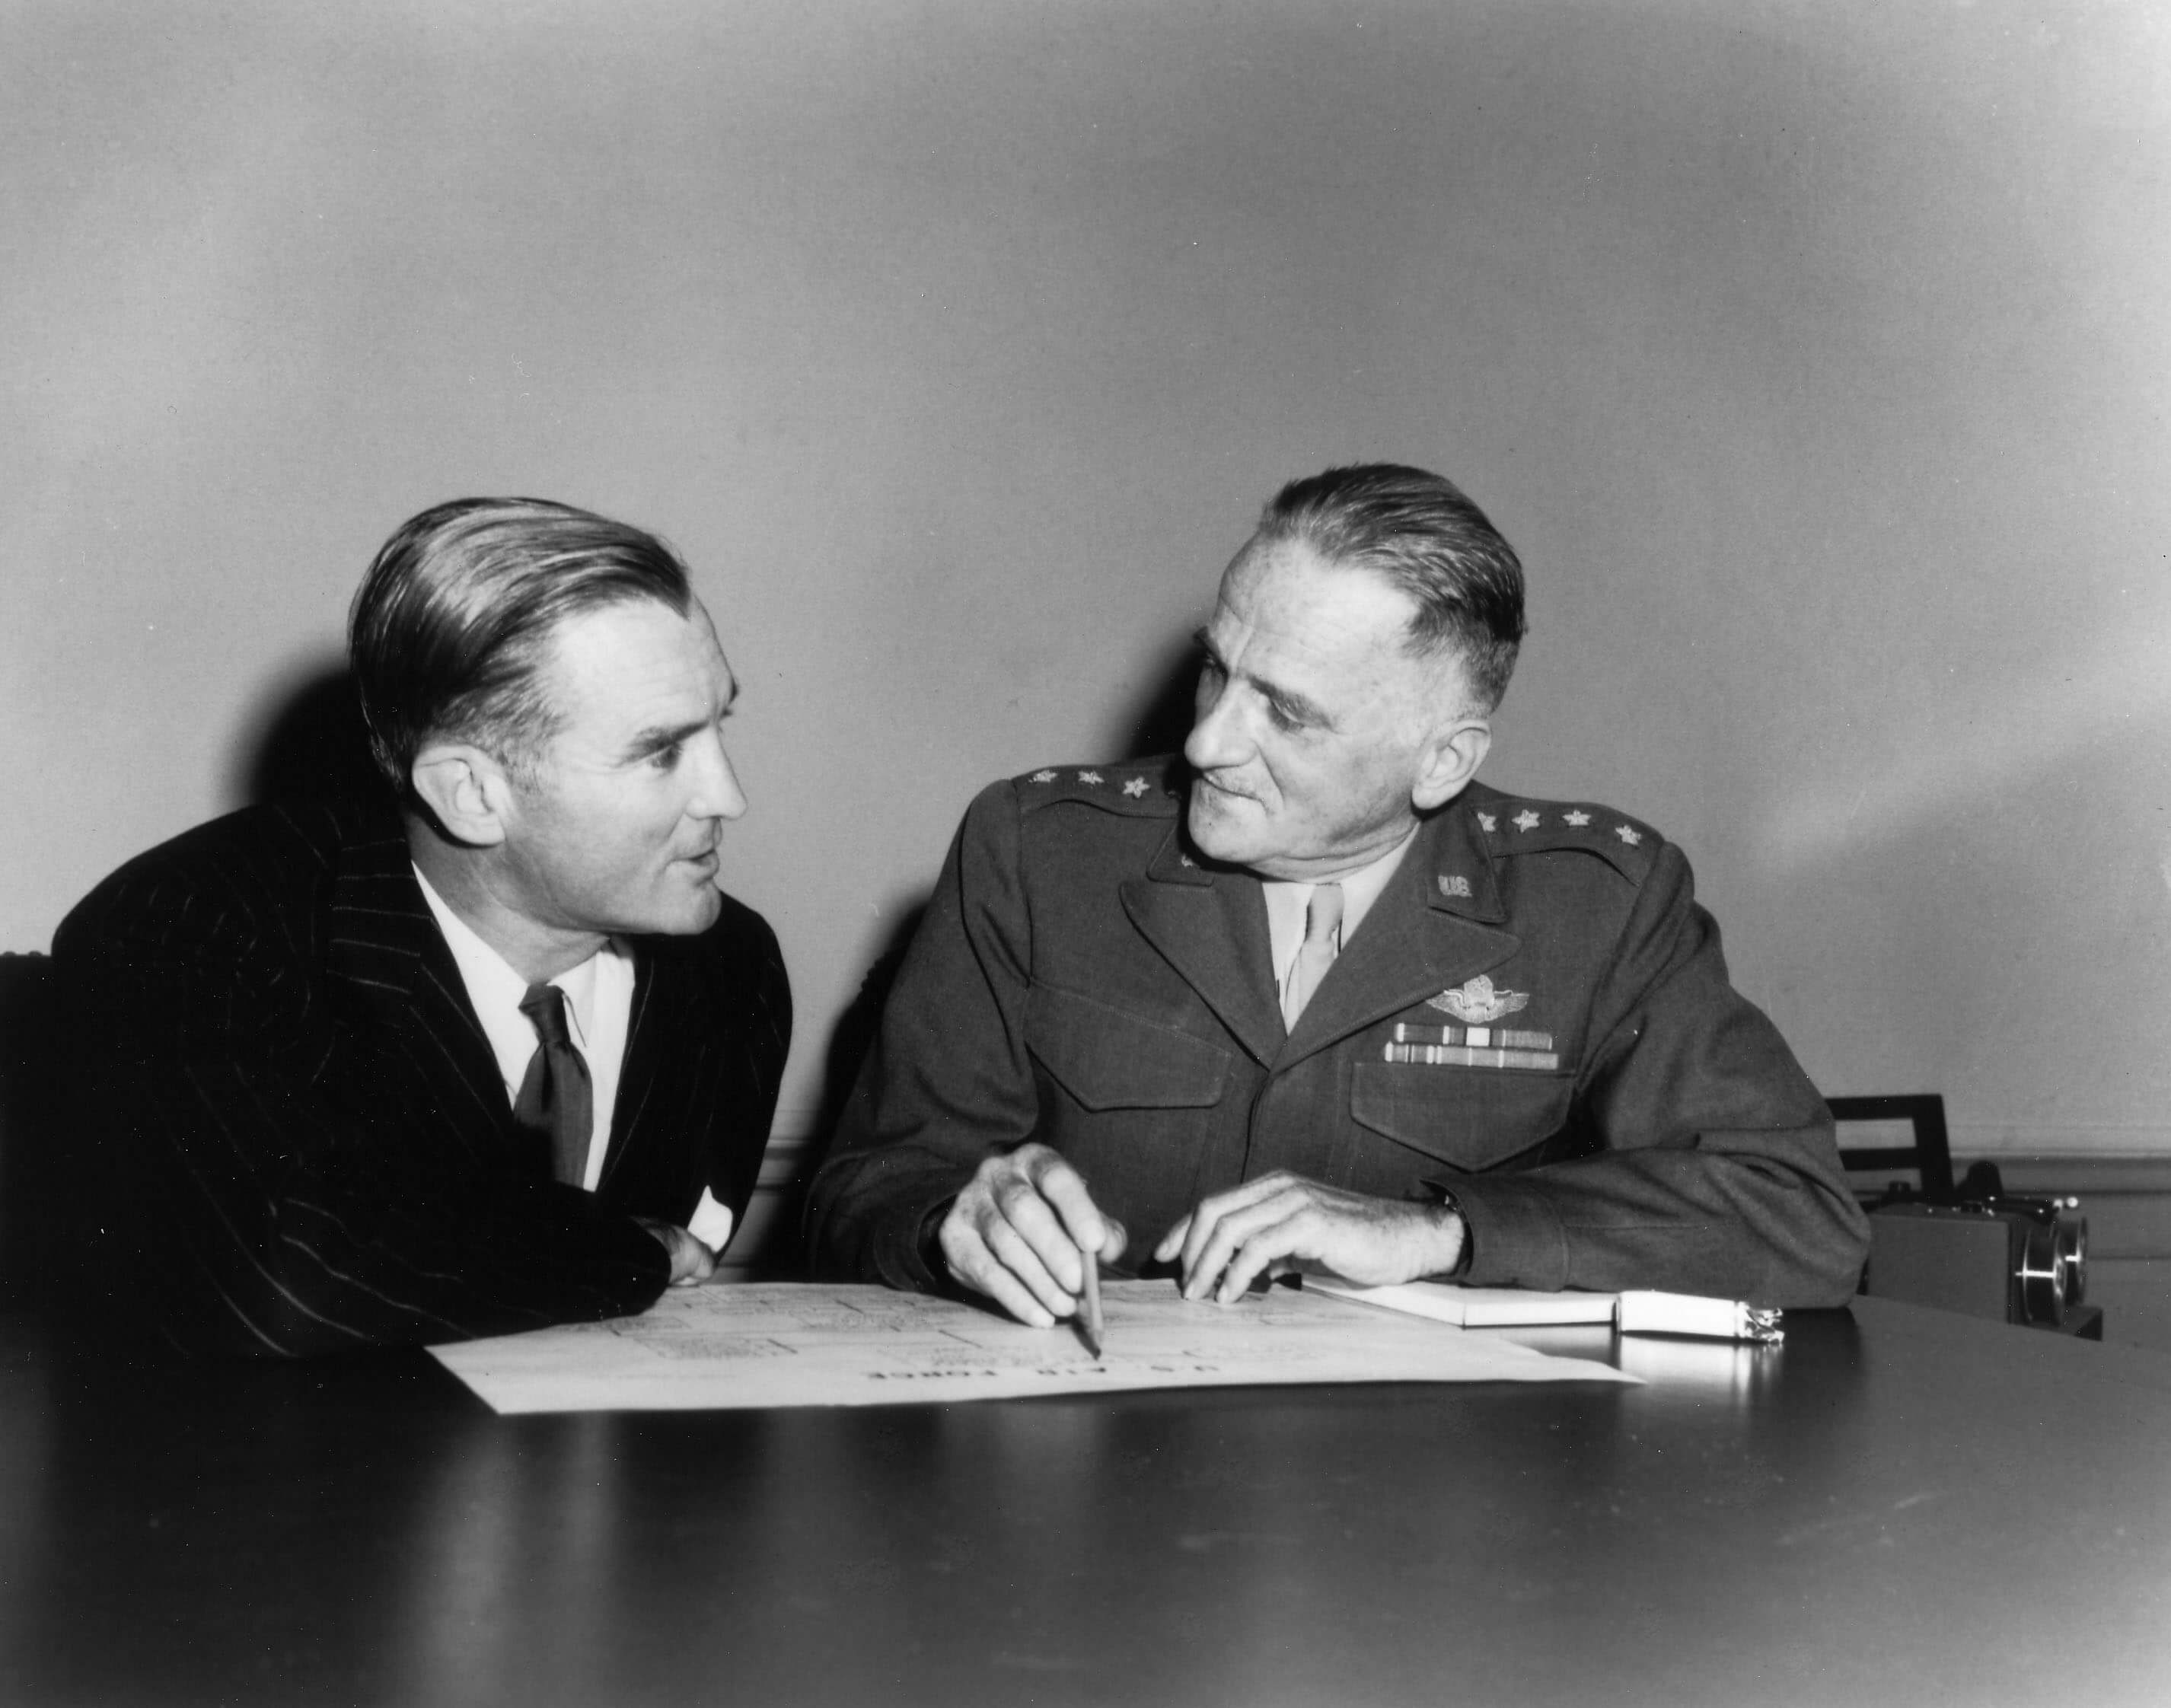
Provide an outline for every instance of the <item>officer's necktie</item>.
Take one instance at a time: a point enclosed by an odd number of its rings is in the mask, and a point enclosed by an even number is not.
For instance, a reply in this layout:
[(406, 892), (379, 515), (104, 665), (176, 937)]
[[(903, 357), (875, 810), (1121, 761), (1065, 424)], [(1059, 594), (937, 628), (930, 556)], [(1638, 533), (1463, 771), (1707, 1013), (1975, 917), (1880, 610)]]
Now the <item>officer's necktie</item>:
[(1308, 903), (1305, 938), (1292, 965), (1282, 993), (1282, 1008), (1286, 1028), (1293, 1033), (1301, 1013), (1337, 956), (1343, 900), (1342, 887), (1337, 882), (1314, 886)]
[(555, 1179), (577, 1186), (583, 1184), (593, 1126), (593, 1094), (587, 1066), (568, 1032), (564, 993), (553, 984), (530, 985), (518, 1006), (535, 1026), (541, 1042), (526, 1071), (515, 1103), (515, 1122), (544, 1142)]

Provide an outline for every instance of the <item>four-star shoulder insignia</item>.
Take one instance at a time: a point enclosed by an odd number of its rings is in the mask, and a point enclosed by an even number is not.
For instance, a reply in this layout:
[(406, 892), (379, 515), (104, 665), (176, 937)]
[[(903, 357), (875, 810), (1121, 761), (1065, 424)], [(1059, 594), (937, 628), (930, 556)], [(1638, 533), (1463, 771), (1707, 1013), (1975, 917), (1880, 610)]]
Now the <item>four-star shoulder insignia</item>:
[(1100, 764), (1050, 766), (1017, 774), (1012, 785), (1021, 791), (1022, 806), (1035, 811), (1072, 804), (1086, 805), (1126, 817), (1166, 819), (1181, 809), (1183, 792), (1169, 762), (1150, 758)]
[(1655, 832), (1599, 806), (1488, 795), (1487, 810), (1471, 809), (1471, 817), (1495, 859), (1514, 859), (1574, 850), (1599, 856), (1632, 882), (1641, 883), (1650, 870), (1663, 841)]

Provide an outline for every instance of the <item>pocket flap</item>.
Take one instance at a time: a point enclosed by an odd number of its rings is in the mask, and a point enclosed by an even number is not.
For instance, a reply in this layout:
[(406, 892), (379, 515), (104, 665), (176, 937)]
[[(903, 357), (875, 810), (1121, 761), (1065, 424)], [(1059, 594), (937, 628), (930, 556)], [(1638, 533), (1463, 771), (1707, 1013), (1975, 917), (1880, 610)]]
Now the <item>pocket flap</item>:
[(1205, 1107), (1219, 1102), (1226, 1080), (1230, 1053), (1191, 1035), (1075, 993), (1041, 985), (1031, 992), (1026, 1009), (1026, 1042), (1028, 1049), (1073, 1098), (1090, 1111), (1154, 1107)]
[(1530, 1149), (1555, 1135), (1564, 1123), (1574, 1082), (1570, 1074), (1360, 1061), (1354, 1065), (1351, 1112), (1358, 1124), (1466, 1172), (1488, 1168)]

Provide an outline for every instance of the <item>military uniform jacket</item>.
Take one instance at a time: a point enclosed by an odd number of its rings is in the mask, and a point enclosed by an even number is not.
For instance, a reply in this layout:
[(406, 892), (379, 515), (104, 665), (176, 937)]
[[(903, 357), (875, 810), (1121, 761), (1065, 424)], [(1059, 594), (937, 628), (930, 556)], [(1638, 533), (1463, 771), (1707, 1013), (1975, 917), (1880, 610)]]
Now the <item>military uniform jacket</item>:
[(705, 1188), (740, 1218), (753, 1190), (791, 1023), (788, 987), (775, 938), (759, 915), (726, 897), (719, 921), (698, 937), (635, 937), (635, 986), (608, 1148), (595, 1193), (553, 1181), (533, 1138), (515, 1125), (501, 1072), (415, 876), (397, 820), (310, 804), (253, 809), (203, 826), (128, 863), (78, 905), (56, 935), (56, 963), (79, 1041), (79, 1129), (105, 1152), (84, 1208), (109, 1228), (100, 1266), (136, 1277), (171, 1338), (195, 1350), (292, 1356), (390, 1342), (433, 1342), (630, 1313), (651, 1304), (668, 1281), (668, 1255), (633, 1217), (686, 1223)]
[(1825, 1107), (1772, 1024), (1729, 985), (1715, 923), (1695, 902), (1686, 860), (1650, 827), (1600, 807), (1514, 799), (1475, 784), (1423, 823), (1393, 876), (1288, 1033), (1279, 1015), (1259, 881), (1191, 852), (1168, 763), (1162, 762), (1039, 771), (982, 792), (958, 832), (809, 1206), (812, 1257), (821, 1272), (920, 1289), (941, 1285), (925, 1232), (989, 1154), (1034, 1138), (1064, 1153), (1130, 1236), (1124, 1264), (1142, 1264), (1167, 1228), (1204, 1197), (1277, 1169), (1381, 1197), (1452, 1193), (1470, 1232), (1466, 1282), (1548, 1289), (1658, 1288), (1797, 1306), (1836, 1304), (1853, 1293), (1868, 1243), (1865, 1221), (1844, 1183)]

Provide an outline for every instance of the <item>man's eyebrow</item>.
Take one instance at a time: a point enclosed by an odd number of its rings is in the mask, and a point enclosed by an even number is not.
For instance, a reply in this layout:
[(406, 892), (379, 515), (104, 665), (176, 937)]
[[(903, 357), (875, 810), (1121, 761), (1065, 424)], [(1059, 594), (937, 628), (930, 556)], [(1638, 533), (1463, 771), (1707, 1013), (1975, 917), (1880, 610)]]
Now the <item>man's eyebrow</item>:
[[(1278, 713), (1289, 720), (1332, 729), (1335, 722), (1324, 709), (1303, 694), (1246, 672), (1242, 677)], [(1214, 666), (1225, 676), (1232, 673), (1225, 658), (1214, 646), (1207, 629), (1203, 626), (1194, 632), (1193, 640)]]
[[(628, 742), (621, 756), (626, 760), (640, 760), (685, 742), (710, 726), (712, 720), (702, 718), (674, 726), (651, 725), (637, 731)], [(719, 717), (729, 717), (737, 698), (736, 690), (720, 712)]]

